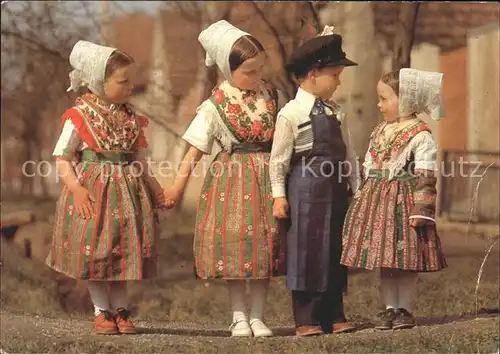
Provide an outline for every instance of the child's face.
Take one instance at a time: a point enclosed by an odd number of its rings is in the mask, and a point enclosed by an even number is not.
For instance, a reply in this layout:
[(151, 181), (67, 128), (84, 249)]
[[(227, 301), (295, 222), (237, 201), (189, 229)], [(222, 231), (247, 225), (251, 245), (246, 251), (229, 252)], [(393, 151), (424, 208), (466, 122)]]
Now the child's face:
[(265, 61), (265, 53), (261, 52), (256, 56), (252, 58), (245, 60), (236, 70), (232, 72), (232, 80), (237, 87), (243, 90), (256, 90), (263, 76), (263, 68)]
[(344, 66), (337, 66), (333, 67), (327, 67), (319, 70), (314, 68), (309, 74), (313, 79), (316, 95), (322, 99), (327, 100), (331, 99), (334, 93), (341, 82), (340, 80), (340, 76), (344, 69)]
[(381, 81), (379, 81), (377, 85), (377, 92), (379, 99), (378, 106), (380, 110), (384, 117), (384, 120), (390, 122), (395, 121), (398, 117), (399, 97), (390, 86), (386, 84)]
[(134, 85), (133, 84), (133, 65), (129, 65), (118, 69), (111, 74), (106, 80), (104, 84), (104, 90), (107, 100), (113, 103), (120, 104), (127, 103), (132, 93)]

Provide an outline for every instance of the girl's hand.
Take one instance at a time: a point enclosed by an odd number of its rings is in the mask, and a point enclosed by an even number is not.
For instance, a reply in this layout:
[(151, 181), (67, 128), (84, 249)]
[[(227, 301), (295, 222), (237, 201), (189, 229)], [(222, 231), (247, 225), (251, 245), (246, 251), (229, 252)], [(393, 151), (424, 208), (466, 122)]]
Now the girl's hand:
[(432, 221), (421, 218), (413, 218), (409, 220), (410, 226), (415, 227), (421, 227), (426, 225), (430, 223), (432, 223)]
[(170, 187), (172, 188), (164, 189), (163, 192), (165, 203), (166, 208), (169, 209), (173, 208), (176, 204), (180, 198), (181, 192), (174, 187)]
[(282, 197), (274, 199), (273, 208), (273, 215), (275, 218), (282, 219), (288, 218), (288, 213), (289, 205), (286, 198), (285, 197)]
[(153, 197), (154, 204), (156, 208), (160, 208), (162, 209), (166, 207), (166, 203), (163, 191), (163, 189), (159, 189), (155, 191)]
[(77, 212), (79, 216), (85, 219), (95, 217), (95, 212), (94, 207), (92, 203), (96, 200), (90, 195), (88, 190), (82, 186), (78, 186), (72, 191), (74, 200), (74, 205)]

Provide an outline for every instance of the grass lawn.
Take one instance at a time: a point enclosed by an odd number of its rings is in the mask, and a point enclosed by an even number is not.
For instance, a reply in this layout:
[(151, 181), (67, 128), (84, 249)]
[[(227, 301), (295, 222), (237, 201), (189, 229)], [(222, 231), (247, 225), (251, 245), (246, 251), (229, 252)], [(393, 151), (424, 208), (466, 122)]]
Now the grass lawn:
[[(93, 335), (91, 312), (74, 312), (77, 304), (61, 305), (60, 287), (52, 274), (40, 263), (23, 259), (12, 245), (2, 245), (1, 318), (1, 348), (8, 353), (222, 353), (407, 353), (493, 353), (499, 351), (499, 273), (500, 261), (498, 244), (493, 250), (484, 267), (481, 281), (476, 295), (477, 276), (488, 246), (493, 241), (460, 234), (443, 234), (442, 239), (449, 266), (443, 272), (420, 275), (418, 282), (418, 294), (415, 312), (420, 325), (412, 330), (393, 332), (376, 332), (371, 327), (371, 321), (381, 309), (378, 274), (374, 272), (352, 272), (349, 278), (349, 293), (345, 300), (345, 310), (349, 319), (359, 324), (361, 329), (357, 333), (298, 339), (294, 335), (290, 295), (282, 278), (273, 280), (268, 300), (266, 318), (269, 325), (275, 329), (276, 337), (263, 339), (230, 339), (227, 329), (231, 321), (227, 293), (222, 283), (193, 280), (191, 262), (191, 237), (187, 235), (171, 235), (163, 239), (161, 247), (161, 277), (152, 281), (130, 284), (130, 297), (137, 325), (141, 331), (140, 335), (106, 337)], [(89, 307), (88, 295), (82, 301)]]

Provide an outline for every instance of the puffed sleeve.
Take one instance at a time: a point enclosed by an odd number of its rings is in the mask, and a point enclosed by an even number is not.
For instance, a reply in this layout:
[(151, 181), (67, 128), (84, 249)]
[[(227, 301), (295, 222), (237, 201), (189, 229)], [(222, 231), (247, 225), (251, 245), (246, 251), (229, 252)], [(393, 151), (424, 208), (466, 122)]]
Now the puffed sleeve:
[(431, 133), (425, 131), (418, 134), (415, 138), (420, 134), (425, 139), (421, 139), (419, 144), (415, 146), (414, 150), (415, 162), (415, 169), (424, 170), (430, 170), (434, 171), (436, 168), (437, 146), (433, 138)]
[(64, 124), (62, 131), (55, 146), (53, 153), (53, 156), (59, 157), (63, 157), (69, 159), (73, 159), (76, 153), (79, 149), (82, 143), (82, 139), (80, 137), (76, 128), (71, 119), (67, 119)]
[(195, 117), (190, 124), (183, 136), (182, 139), (206, 154), (211, 154), (214, 138), (212, 133), (213, 129), (213, 123), (217, 113), (211, 106), (211, 102), (205, 101), (198, 109)]
[(342, 134), (343, 138), (346, 145), (346, 160), (350, 167), (350, 174), (348, 178), (349, 183), (351, 192), (354, 194), (357, 192), (362, 182), (359, 163), (359, 159), (354, 148), (353, 142), (348, 124), (348, 120), (345, 116), (341, 124)]
[(281, 90), (277, 90), (278, 99), (277, 100), (278, 107), (277, 108), (278, 113), (280, 109), (284, 107), (287, 102), (287, 101), (282, 91)]

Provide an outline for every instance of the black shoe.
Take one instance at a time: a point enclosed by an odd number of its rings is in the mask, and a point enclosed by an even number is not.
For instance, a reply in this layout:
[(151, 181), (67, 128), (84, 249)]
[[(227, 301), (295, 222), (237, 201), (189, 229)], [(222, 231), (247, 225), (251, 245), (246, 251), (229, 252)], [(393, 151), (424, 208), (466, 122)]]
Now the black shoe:
[(393, 321), (396, 319), (397, 315), (394, 309), (393, 308), (389, 308), (382, 312), (377, 315), (378, 318), (376, 323), (375, 328), (379, 330), (388, 330), (393, 329)]
[(405, 309), (404, 308), (400, 308), (396, 310), (396, 317), (393, 322), (393, 330), (412, 328), (416, 326), (416, 321), (413, 315)]

